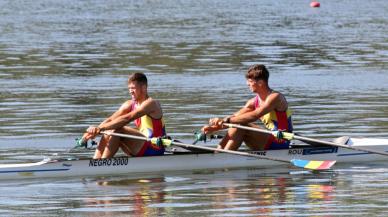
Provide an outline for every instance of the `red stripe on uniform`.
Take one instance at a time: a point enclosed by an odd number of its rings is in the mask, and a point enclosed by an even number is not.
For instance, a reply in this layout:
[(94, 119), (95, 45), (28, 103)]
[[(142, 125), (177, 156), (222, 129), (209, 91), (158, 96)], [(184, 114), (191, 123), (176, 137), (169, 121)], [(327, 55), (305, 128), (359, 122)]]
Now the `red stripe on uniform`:
[(135, 119), (134, 122), (137, 128), (140, 128), (141, 124), (141, 118), (137, 118), (139, 119)]
[(255, 109), (259, 107), (259, 97), (257, 94), (254, 101), (254, 105)]
[(145, 152), (150, 144), (151, 143), (147, 141), (145, 142), (144, 142), (142, 147), (136, 155), (138, 157), (143, 156)]
[(152, 117), (153, 136), (156, 137), (164, 136), (163, 129), (163, 124), (161, 120), (162, 119), (153, 119)]
[(264, 146), (264, 150), (266, 150), (270, 149), (270, 148), (272, 144), (275, 140), (275, 137), (273, 135), (269, 135), (267, 142)]
[(276, 111), (277, 120), (278, 124), (278, 130), (283, 130), (288, 131), (289, 129), (288, 123), (287, 112), (282, 112)]

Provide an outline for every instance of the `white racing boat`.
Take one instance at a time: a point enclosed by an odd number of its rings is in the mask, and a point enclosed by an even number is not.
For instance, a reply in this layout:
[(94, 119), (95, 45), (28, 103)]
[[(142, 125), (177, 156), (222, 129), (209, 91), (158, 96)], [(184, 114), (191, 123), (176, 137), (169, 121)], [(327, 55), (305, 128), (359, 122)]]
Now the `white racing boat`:
[[(164, 156), (140, 157), (117, 157), (109, 159), (79, 159), (75, 158), (71, 159), (45, 159), (39, 162), (14, 164), (4, 164), (0, 165), (0, 180), (13, 179), (20, 179), (54, 177), (82, 177), (97, 176), (128, 175), (133, 176), (141, 174), (156, 174), (171, 171), (182, 171), (212, 169), (231, 168), (246, 168), (250, 167), (263, 168), (291, 165), (277, 160), (270, 160), (271, 158), (282, 159), (290, 161), (294, 159), (317, 160), (326, 160), (337, 161), (337, 163), (348, 162), (354, 162), (358, 164), (364, 162), (387, 161), (387, 156), (340, 147), (324, 146), (298, 145), (294, 145), (291, 149), (273, 150), (250, 152), (249, 156), (234, 155), (229, 153), (199, 152), (180, 151), (166, 153)], [(380, 151), (385, 153), (388, 152), (388, 139), (349, 138), (344, 140), (343, 144), (350, 147)]]

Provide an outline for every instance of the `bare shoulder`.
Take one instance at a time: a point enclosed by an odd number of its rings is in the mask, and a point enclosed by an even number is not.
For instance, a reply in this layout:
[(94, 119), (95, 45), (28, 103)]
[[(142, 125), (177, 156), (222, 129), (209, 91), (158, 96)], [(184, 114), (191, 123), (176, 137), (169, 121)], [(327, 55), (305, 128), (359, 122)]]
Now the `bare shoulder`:
[(146, 104), (150, 106), (155, 106), (160, 107), (160, 105), (159, 101), (150, 97), (146, 100), (145, 104)]
[(121, 106), (119, 110), (122, 110), (126, 111), (130, 110), (133, 102), (132, 100), (128, 100), (124, 102)]
[(284, 95), (281, 93), (277, 91), (273, 91), (269, 96), (269, 98), (276, 100), (280, 100), (285, 99)]
[(163, 112), (160, 104), (159, 101), (154, 99), (150, 97), (144, 104), (144, 112), (153, 118), (158, 119), (159, 119), (163, 116)]
[(152, 99), (154, 98), (149, 97), (143, 104), (142, 102), (142, 109), (147, 113), (161, 113), (162, 108), (158, 100)]
[(254, 97), (250, 99), (246, 102), (245, 107), (248, 108), (254, 108), (254, 104), (255, 104), (256, 97)]
[(276, 105), (276, 109), (280, 111), (286, 110), (288, 106), (287, 100), (286, 100), (285, 96), (281, 93), (277, 91), (273, 91), (273, 92), (270, 96), (271, 101), (273, 101)]

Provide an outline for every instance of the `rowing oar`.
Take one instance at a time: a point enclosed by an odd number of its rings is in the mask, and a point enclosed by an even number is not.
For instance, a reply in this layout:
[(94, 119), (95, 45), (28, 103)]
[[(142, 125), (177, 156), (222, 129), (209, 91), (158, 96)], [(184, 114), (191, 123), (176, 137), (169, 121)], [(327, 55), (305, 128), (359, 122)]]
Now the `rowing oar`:
[(334, 165), (336, 161), (318, 161), (310, 160), (294, 159), (290, 160), (279, 158), (265, 156), (257, 155), (245, 152), (235, 151), (231, 150), (219, 149), (209, 147), (187, 144), (168, 139), (156, 138), (157, 137), (151, 138), (147, 138), (145, 137), (126, 134), (117, 133), (109, 132), (100, 132), (103, 134), (113, 136), (135, 139), (144, 141), (148, 141), (154, 144), (161, 144), (167, 147), (173, 145), (185, 148), (191, 148), (210, 151), (224, 153), (239, 155), (243, 156), (269, 160), (290, 163), (294, 166), (301, 168), (313, 170), (325, 170), (329, 169)]
[(272, 131), (256, 128), (234, 124), (224, 123), (224, 125), (230, 128), (236, 128), (253, 131), (269, 134), (271, 134), (278, 138), (282, 138), (287, 140), (291, 140), (294, 139), (306, 142), (311, 142), (324, 145), (340, 147), (349, 149), (377, 154), (388, 156), (388, 153), (376, 150), (374, 150), (363, 148), (355, 147), (337, 143), (326, 141), (310, 138), (296, 135), (293, 133), (278, 131)]

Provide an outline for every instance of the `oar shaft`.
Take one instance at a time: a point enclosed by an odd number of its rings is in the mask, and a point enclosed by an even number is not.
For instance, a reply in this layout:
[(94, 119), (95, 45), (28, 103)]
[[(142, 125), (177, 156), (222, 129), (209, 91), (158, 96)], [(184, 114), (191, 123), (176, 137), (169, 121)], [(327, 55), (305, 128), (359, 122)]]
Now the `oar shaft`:
[[(376, 150), (372, 150), (367, 148), (362, 148), (335, 143), (327, 141), (319, 140), (317, 139), (300, 136), (294, 134), (292, 133), (284, 132), (282, 133), (286, 136), (284, 138), (288, 140), (295, 139), (302, 141), (318, 143), (324, 145), (339, 147), (360, 151), (366, 152), (388, 156), (388, 153)], [(264, 133), (273, 135), (277, 133), (272, 131), (262, 129), (245, 126), (234, 124), (224, 123), (224, 125), (230, 128), (237, 128), (247, 130)]]
[(151, 141), (151, 138), (149, 138), (142, 136), (129, 135), (129, 134), (116, 133), (107, 131), (104, 131), (99, 133), (112, 136), (114, 136), (128, 138), (139, 140), (146, 141)]
[[(271, 131), (263, 129), (250, 127), (236, 124), (225, 123), (223, 124), (229, 128), (235, 128), (247, 130), (252, 131), (263, 133), (267, 134), (276, 135), (276, 133), (275, 131)], [(295, 136), (293, 133), (283, 132), (282, 132), (284, 139), (291, 140), (296, 137)]]

